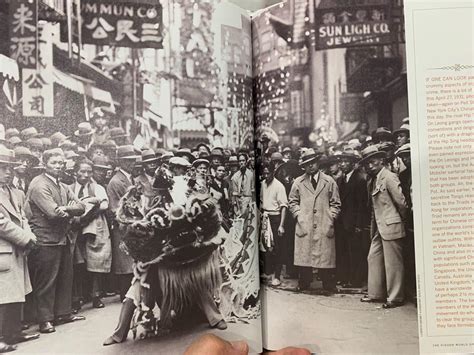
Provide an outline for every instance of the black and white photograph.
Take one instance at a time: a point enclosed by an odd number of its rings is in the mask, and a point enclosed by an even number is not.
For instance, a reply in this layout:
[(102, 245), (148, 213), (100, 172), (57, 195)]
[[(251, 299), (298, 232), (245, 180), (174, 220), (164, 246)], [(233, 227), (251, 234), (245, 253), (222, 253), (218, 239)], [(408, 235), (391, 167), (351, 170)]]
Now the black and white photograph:
[(277, 349), (287, 345), (304, 346), (317, 353), (416, 353), (418, 349), (413, 218), (411, 198), (410, 121), (408, 114), (406, 66), (403, 21), (403, 2), (399, 0), (375, 1), (296, 0), (282, 2), (257, 12), (252, 21), (257, 167), (261, 221), (259, 250), (261, 265), (264, 341), (264, 348)]
[(0, 302), (0, 352), (32, 353), (137, 354), (180, 354), (202, 334), (212, 333), (228, 341), (245, 340), (251, 353), (262, 352), (261, 315), (253, 119), (251, 22), (249, 14), (238, 6), (218, 0), (195, 1), (181, 0), (0, 0), (0, 8)]

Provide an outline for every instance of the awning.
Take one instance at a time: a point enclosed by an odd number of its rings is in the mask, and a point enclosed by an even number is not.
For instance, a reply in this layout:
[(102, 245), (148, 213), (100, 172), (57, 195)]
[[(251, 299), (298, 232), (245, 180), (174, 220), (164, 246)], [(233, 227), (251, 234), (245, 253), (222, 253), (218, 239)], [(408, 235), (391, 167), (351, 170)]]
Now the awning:
[(0, 72), (3, 76), (14, 80), (17, 81), (19, 80), (19, 71), (18, 66), (16, 61), (4, 55), (0, 54)]
[(204, 132), (207, 134), (205, 127), (202, 124), (199, 119), (195, 118), (188, 118), (190, 119), (186, 119), (176, 122), (173, 126), (173, 130), (186, 131)]
[(90, 97), (95, 100), (110, 104), (111, 108), (114, 108), (114, 102), (110, 92), (100, 89), (94, 86), (88, 81), (82, 81), (75, 77), (63, 72), (56, 68), (54, 68), (53, 71), (54, 79), (56, 83), (70, 90), (78, 93), (82, 95), (86, 95)]

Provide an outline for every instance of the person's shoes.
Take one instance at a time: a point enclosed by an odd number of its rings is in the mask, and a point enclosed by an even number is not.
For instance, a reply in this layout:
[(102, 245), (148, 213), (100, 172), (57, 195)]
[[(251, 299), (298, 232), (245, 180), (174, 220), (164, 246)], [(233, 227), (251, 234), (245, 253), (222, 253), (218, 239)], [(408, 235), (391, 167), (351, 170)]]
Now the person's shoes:
[(272, 286), (277, 287), (281, 285), (281, 281), (277, 278), (273, 278), (272, 282), (271, 283)]
[(115, 340), (114, 340), (112, 336), (110, 336), (104, 340), (103, 345), (104, 346), (106, 346), (121, 343), (119, 342)]
[(213, 328), (220, 329), (218, 330), (223, 330), (227, 329), (227, 322), (226, 324), (225, 320), (220, 320), (218, 323), (211, 327)]
[(387, 309), (396, 308), (401, 306), (405, 303), (402, 301), (392, 301), (390, 302), (388, 301), (382, 305), (382, 308)]
[(360, 300), (361, 302), (366, 303), (379, 303), (383, 302), (383, 300), (371, 298), (367, 295), (364, 295)]
[(13, 351), (17, 349), (17, 347), (18, 346), (14, 345), (7, 344), (2, 341), (0, 341), (0, 353), (4, 353)]
[(55, 328), (51, 322), (43, 322), (39, 324), (39, 329), (40, 333), (51, 333), (55, 332)]
[(55, 325), (60, 325), (77, 321), (85, 320), (86, 318), (83, 316), (73, 315), (72, 315), (65, 317), (61, 317), (55, 320)]
[(92, 303), (92, 307), (95, 308), (104, 308), (105, 306), (101, 299), (99, 297), (95, 297), (94, 299), (93, 297)]
[(27, 334), (23, 332), (20, 332), (19, 334), (13, 337), (9, 340), (6, 342), (9, 344), (15, 344), (32, 340), (35, 340), (39, 338), (40, 336), (40, 334), (39, 333)]

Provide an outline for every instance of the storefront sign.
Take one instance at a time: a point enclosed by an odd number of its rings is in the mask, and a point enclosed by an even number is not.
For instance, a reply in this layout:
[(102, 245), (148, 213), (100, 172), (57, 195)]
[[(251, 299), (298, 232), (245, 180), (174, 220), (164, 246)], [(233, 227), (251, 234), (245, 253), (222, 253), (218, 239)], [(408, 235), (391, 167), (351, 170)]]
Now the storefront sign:
[(322, 50), (334, 48), (356, 47), (361, 46), (390, 44), (393, 40), (391, 21), (387, 5), (372, 5), (370, 6), (357, 6), (320, 9), (316, 8), (315, 13), (316, 35), (316, 50)]
[(111, 45), (127, 47), (144, 48), (162, 48), (162, 7), (159, 2), (105, 0), (100, 1), (94, 0), (82, 0), (81, 5), (82, 37), (82, 43), (101, 45)]
[(52, 35), (53, 31), (51, 23), (45, 23), (38, 28), (39, 34), (39, 41), (38, 64), (37, 68), (33, 69), (26, 68), (22, 69), (22, 89), (23, 117), (54, 117), (54, 92), (53, 59), (53, 42)]
[(38, 21), (37, 16), (37, 0), (11, 0), (9, 4), (9, 26), (10, 32), (9, 36), (10, 40), (10, 57), (16, 60), (21, 68), (36, 68), (37, 62), (37, 25)]

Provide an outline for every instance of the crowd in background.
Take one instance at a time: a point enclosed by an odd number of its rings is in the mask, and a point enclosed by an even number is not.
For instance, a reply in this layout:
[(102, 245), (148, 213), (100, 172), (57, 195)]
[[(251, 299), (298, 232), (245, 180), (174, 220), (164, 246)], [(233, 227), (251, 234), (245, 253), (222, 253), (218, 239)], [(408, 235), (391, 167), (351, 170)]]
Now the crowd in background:
[[(24, 331), (33, 324), (39, 324), (39, 333), (52, 333), (58, 325), (86, 319), (80, 313), (81, 307), (89, 301), (97, 309), (106, 307), (102, 298), (117, 295), (124, 301), (131, 283), (133, 259), (120, 246), (121, 235), (117, 214), (122, 196), (134, 185), (140, 190), (140, 209), (161, 203), (184, 203), (190, 192), (211, 194), (217, 202), (223, 217), (223, 229), (231, 229), (233, 219), (242, 216), (255, 195), (254, 152), (248, 149), (230, 150), (199, 143), (194, 149), (153, 149), (147, 146), (138, 149), (132, 145), (129, 135), (120, 127), (109, 127), (112, 116), (107, 109), (95, 108), (89, 121), (79, 123), (73, 135), (68, 136), (59, 131), (47, 136), (32, 126), (20, 131), (13, 127), (6, 127), (0, 143), (0, 184), (5, 197), (0, 204), (0, 288), (12, 290), (0, 294), (0, 351), (14, 350), (17, 343), (38, 338), (39, 334)], [(210, 326), (225, 330), (225, 321), (221, 317)]]
[(321, 144), (314, 147), (286, 147), (273, 143), (265, 136), (261, 138), (260, 182), (260, 208), (262, 212), (262, 236), (260, 245), (263, 273), (273, 287), (279, 287), (282, 282), (282, 265), (286, 266), (286, 277), (298, 279), (298, 291), (310, 290), (314, 272), (323, 285), (321, 293), (330, 294), (337, 292), (366, 292), (361, 302), (382, 302), (385, 309), (400, 306), (407, 300), (415, 298), (415, 269), (411, 177), (409, 118), (405, 118), (400, 128), (392, 132), (384, 127), (379, 127), (370, 134), (346, 141)]

